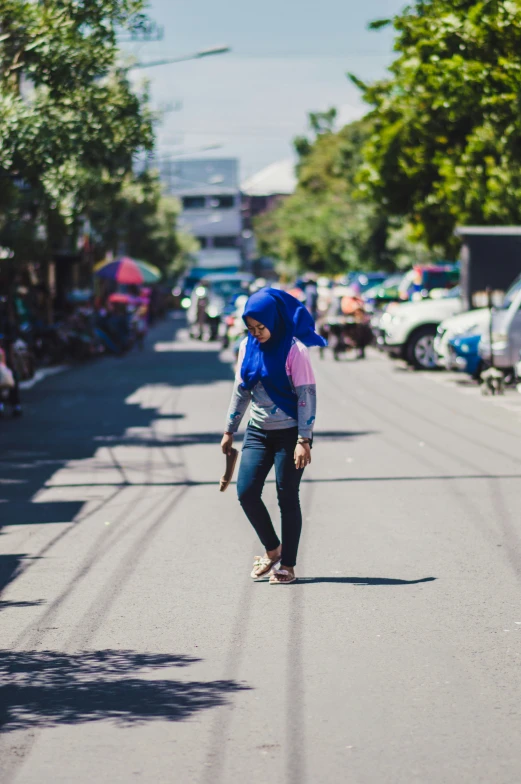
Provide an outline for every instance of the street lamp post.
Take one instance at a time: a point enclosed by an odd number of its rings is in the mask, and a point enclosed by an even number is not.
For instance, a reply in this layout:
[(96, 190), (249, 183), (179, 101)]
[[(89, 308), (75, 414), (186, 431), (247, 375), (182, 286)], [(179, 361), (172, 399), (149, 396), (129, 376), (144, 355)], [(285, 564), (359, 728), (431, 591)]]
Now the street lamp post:
[(129, 70), (140, 68), (145, 68), (177, 63), (204, 58), (206, 57), (228, 53), (232, 50), (229, 46), (217, 46), (190, 54), (173, 58), (168, 58), (144, 62), (138, 62), (130, 66), (129, 65)]

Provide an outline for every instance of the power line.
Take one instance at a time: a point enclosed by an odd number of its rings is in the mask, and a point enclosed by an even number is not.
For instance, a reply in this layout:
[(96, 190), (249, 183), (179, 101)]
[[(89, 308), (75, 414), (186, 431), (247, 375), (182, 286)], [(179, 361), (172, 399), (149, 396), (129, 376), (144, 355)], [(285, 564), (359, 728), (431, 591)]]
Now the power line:
[(391, 50), (386, 52), (371, 50), (352, 51), (348, 52), (343, 51), (333, 52), (314, 52), (309, 50), (295, 51), (290, 50), (267, 52), (263, 50), (258, 52), (250, 51), (243, 51), (234, 49), (234, 54), (231, 59), (231, 62), (242, 58), (268, 60), (283, 59), (341, 59), (358, 57), (371, 58), (392, 58), (395, 53)]
[[(291, 137), (300, 133), (305, 133), (306, 131), (300, 131), (293, 129), (281, 129), (279, 133), (270, 135), (270, 132), (265, 132), (261, 129), (239, 131), (235, 130), (231, 131), (225, 130), (219, 131), (212, 129), (211, 131), (189, 130), (180, 130), (178, 134), (190, 134), (213, 138), (220, 137), (255, 138), (259, 138), (276, 140), (289, 136)], [(176, 143), (171, 143), (158, 139), (158, 146), (168, 146)]]
[(328, 52), (313, 52), (306, 50), (307, 51), (264, 52), (259, 53), (235, 51), (235, 60), (239, 57), (248, 57), (262, 59), (288, 59), (292, 58), (327, 59), (333, 59), (349, 57), (383, 57), (387, 58), (392, 56), (393, 52), (372, 51), (368, 50), (356, 52), (338, 52), (334, 53)]

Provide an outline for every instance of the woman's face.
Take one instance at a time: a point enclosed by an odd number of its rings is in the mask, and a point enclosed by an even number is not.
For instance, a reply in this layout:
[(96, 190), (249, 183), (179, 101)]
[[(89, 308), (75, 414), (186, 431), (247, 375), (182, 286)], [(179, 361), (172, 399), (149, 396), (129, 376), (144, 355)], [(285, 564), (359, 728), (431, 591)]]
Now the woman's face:
[(271, 338), (271, 333), (267, 327), (259, 322), (255, 319), (251, 317), (247, 317), (246, 321), (248, 328), (249, 333), (254, 337), (261, 343), (265, 343)]

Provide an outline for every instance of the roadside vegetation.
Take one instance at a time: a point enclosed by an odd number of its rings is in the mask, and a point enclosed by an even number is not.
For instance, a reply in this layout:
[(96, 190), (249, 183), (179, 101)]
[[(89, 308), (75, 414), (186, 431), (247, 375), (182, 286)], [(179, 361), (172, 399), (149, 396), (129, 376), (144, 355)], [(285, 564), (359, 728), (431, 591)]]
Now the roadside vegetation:
[(361, 91), (370, 111), (363, 119), (336, 131), (334, 111), (310, 115), (312, 138), (295, 140), (298, 157), (298, 186), (295, 194), (257, 221), (256, 230), (261, 251), (296, 271), (309, 269), (330, 274), (362, 267), (388, 269), (436, 259), (455, 259), (460, 245), (453, 232), (457, 225), (519, 225), (521, 215), (521, 5), (513, 0), (418, 0), (393, 19), (379, 20), (369, 25), (375, 30), (392, 25), (395, 33), (395, 56), (386, 78), (368, 85), (352, 74), (348, 75)]

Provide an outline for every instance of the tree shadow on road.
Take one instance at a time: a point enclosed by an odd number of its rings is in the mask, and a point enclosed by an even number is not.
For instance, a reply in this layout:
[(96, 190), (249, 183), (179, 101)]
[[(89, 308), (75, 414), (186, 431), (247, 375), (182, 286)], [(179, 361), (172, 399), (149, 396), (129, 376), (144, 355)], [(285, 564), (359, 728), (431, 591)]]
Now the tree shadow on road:
[(197, 711), (225, 704), (230, 694), (250, 688), (233, 680), (203, 681), (182, 681), (168, 677), (160, 679), (152, 678), (151, 672), (160, 669), (184, 668), (201, 660), (189, 656), (162, 654), (152, 654), (112, 650), (89, 651), (73, 654), (51, 651), (12, 652), (0, 650), (0, 681), (7, 685), (0, 686), (0, 733), (26, 729), (107, 720), (126, 726), (152, 720), (180, 721), (189, 718)]
[[(174, 410), (164, 414), (161, 403), (172, 398), (172, 390), (189, 386), (211, 386), (216, 382), (233, 380), (233, 371), (230, 365), (222, 362), (217, 351), (199, 352), (188, 346), (172, 355), (174, 359), (150, 350), (142, 353), (133, 353), (124, 359), (108, 357), (70, 369), (67, 373), (51, 376), (37, 386), (23, 393), (25, 416), (20, 420), (6, 419), (2, 424), (2, 451), (0, 457), (0, 527), (41, 524), (68, 523), (77, 521), (87, 499), (67, 499), (43, 500), (36, 497), (52, 476), (61, 469), (92, 461), (99, 449), (110, 445), (113, 461), (116, 447), (137, 445), (156, 449), (200, 443), (199, 435), (165, 438), (162, 432), (155, 432), (152, 424), (159, 421), (175, 423), (184, 418), (184, 413)], [(156, 327), (153, 334), (155, 341), (166, 335), (171, 341), (182, 323), (168, 321)], [(213, 435), (205, 443), (217, 443), (217, 436)]]
[[(160, 436), (152, 439), (145, 437), (141, 438), (131, 435), (99, 436), (94, 440), (101, 443), (111, 443), (115, 442), (126, 446), (157, 447), (158, 445), (179, 447), (205, 445), (211, 444), (216, 445), (220, 444), (222, 437), (222, 431), (209, 432), (184, 433), (180, 435), (168, 436)], [(358, 437), (375, 434), (376, 431), (339, 431), (317, 431), (314, 436), (317, 442), (350, 440)], [(242, 442), (244, 438), (244, 433), (238, 433), (234, 435), (236, 442)]]
[(412, 585), (434, 581), (438, 578), (432, 577), (428, 577), (415, 580), (406, 580), (395, 578), (373, 577), (353, 577), (349, 576), (339, 577), (310, 577), (299, 578), (297, 584), (315, 584), (322, 583), (345, 584), (372, 586), (385, 586)]
[(314, 438), (317, 442), (326, 441), (333, 441), (348, 440), (364, 436), (375, 435), (379, 432), (371, 430), (358, 431), (342, 430), (326, 431), (318, 429), (314, 432)]
[[(26, 558), (25, 554), (0, 554), (0, 595), (4, 588), (16, 579), (21, 569)], [(38, 606), (42, 604), (43, 600), (39, 599), (31, 601), (27, 600), (14, 601), (0, 600), (0, 611), (9, 608), (21, 608), (25, 607)]]
[(14, 580), (18, 573), (22, 562), (25, 556), (24, 554), (0, 554), (0, 592), (13, 580)]

